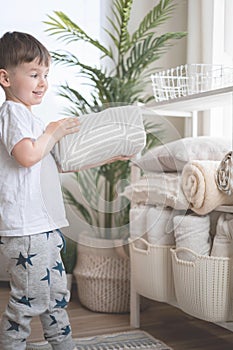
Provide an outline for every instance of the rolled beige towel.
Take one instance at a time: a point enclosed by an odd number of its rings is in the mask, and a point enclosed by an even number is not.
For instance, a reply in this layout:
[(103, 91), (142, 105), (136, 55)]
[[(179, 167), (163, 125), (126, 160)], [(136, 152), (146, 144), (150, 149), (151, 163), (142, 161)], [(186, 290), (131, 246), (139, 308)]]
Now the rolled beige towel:
[(220, 191), (217, 186), (216, 181), (216, 172), (218, 167), (220, 163), (219, 161), (213, 161), (209, 160), (205, 161), (197, 160), (193, 160), (185, 165), (182, 172), (182, 188), (185, 196), (190, 205), (190, 209), (191, 209), (196, 213), (200, 215), (205, 215), (209, 213), (216, 208), (221, 205), (233, 205), (233, 195), (228, 195)]

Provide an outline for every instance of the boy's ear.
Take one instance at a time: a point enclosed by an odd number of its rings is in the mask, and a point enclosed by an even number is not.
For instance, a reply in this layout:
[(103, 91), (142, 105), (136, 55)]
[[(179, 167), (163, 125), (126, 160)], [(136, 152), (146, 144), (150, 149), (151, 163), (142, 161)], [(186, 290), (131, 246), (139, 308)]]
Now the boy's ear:
[(0, 69), (0, 85), (2, 85), (4, 87), (9, 87), (10, 85), (9, 76), (7, 71), (3, 69)]

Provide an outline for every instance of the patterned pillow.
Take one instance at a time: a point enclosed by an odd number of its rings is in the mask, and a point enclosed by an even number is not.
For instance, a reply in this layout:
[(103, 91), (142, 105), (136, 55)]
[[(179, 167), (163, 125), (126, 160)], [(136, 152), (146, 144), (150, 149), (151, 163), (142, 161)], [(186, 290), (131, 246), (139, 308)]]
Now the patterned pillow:
[(146, 135), (140, 108), (136, 106), (122, 106), (109, 108), (101, 112), (88, 114), (80, 116), (80, 129), (78, 133), (65, 136), (54, 146), (54, 155), (60, 171), (63, 172), (73, 172), (97, 166), (122, 157), (132, 157), (138, 153), (144, 148), (146, 141)]

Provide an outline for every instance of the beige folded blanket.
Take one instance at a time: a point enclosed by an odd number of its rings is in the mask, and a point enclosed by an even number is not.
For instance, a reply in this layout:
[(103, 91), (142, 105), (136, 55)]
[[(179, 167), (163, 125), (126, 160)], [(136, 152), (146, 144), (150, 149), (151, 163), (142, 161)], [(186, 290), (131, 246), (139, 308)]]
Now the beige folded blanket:
[(149, 205), (161, 205), (173, 208), (179, 210), (179, 209), (184, 210), (189, 208), (189, 204), (183, 192), (181, 184), (181, 173), (166, 173), (161, 172), (159, 173), (150, 173), (146, 174), (139, 180), (126, 187), (121, 195), (136, 203), (143, 203)]
[(221, 192), (218, 188), (215, 180), (216, 176), (216, 172), (220, 162), (218, 161), (212, 161), (208, 160), (204, 161), (198, 160), (194, 160), (185, 165), (182, 172), (182, 187), (184, 194), (186, 198), (190, 204), (190, 208), (195, 212), (200, 215), (204, 215), (210, 212), (216, 208), (221, 205), (233, 205), (233, 195), (230, 196), (226, 194)]

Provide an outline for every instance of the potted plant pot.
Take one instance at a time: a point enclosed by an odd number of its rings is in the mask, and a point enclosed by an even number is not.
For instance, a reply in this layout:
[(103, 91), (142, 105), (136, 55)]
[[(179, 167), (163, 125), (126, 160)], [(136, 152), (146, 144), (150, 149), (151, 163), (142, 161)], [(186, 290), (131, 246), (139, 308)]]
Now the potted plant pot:
[(78, 259), (74, 270), (74, 274), (77, 284), (78, 296), (82, 305), (93, 311), (111, 313), (120, 313), (129, 312), (130, 296), (130, 262), (128, 252), (128, 246), (125, 241), (120, 239), (110, 240), (99, 238), (93, 238), (86, 235), (82, 234), (77, 246), (78, 252)]

